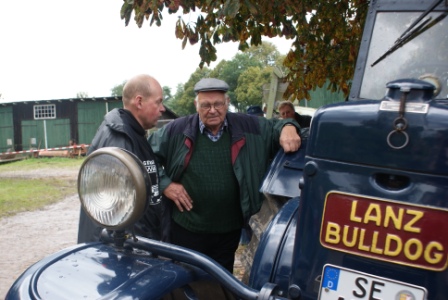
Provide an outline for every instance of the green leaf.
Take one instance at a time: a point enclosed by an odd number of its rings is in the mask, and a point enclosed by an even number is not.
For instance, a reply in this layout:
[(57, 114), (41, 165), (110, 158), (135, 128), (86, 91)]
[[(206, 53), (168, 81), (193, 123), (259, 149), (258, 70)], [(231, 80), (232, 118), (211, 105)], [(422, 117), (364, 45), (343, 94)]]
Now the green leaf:
[(226, 0), (223, 7), (223, 12), (227, 17), (234, 18), (237, 14), (240, 8), (240, 4), (238, 0)]
[(245, 4), (247, 8), (250, 12), (251, 14), (255, 16), (259, 15), (259, 13), (260, 13), (258, 8), (257, 5), (256, 5), (249, 0), (245, 0)]
[(184, 38), (183, 37), (182, 45), (182, 49), (186, 49), (185, 48), (188, 38), (186, 34)]
[(133, 9), (133, 8), (132, 4), (128, 4), (127, 2), (124, 2), (121, 8), (120, 15), (121, 15), (121, 19), (124, 19), (125, 21), (125, 25), (126, 27), (129, 23), (130, 19)]
[[(238, 41), (240, 51), (249, 51), (254, 45), (261, 45), (262, 37), (272, 37), (279, 36), (294, 40), (293, 46), (283, 62), (283, 68), (286, 74), (286, 80), (290, 82), (284, 96), (296, 96), (300, 98), (309, 98), (309, 91), (324, 84), (327, 80), (344, 93), (348, 93), (349, 83), (353, 75), (364, 24), (370, 0), (348, 0), (326, 1), (303, 0), (163, 0), (124, 0), (119, 14), (127, 26), (133, 13), (136, 24), (140, 27), (147, 20), (151, 24), (161, 25), (163, 8), (168, 6), (168, 13), (182, 9), (183, 14), (187, 14), (191, 11), (198, 11), (197, 21), (191, 24), (191, 30), (179, 19), (176, 23), (175, 36), (182, 40), (182, 48), (185, 48), (187, 41), (193, 43), (201, 42), (199, 67), (218, 59), (218, 55), (213, 45), (222, 42)], [(265, 60), (273, 62), (278, 60), (273, 57)]]

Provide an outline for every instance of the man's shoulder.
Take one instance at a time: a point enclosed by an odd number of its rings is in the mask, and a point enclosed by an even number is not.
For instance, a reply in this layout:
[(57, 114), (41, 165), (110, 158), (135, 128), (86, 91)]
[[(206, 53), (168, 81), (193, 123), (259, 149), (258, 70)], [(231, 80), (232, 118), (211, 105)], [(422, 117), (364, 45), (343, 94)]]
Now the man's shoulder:
[(258, 117), (255, 116), (242, 113), (227, 112), (227, 116), (226, 116), (229, 122), (235, 121), (236, 122), (253, 122), (255, 119), (256, 121)]
[(303, 115), (296, 113), (296, 120), (302, 128), (303, 127), (309, 127), (312, 119), (312, 117), (308, 115)]
[(259, 133), (260, 131), (260, 122), (261, 122), (265, 121), (259, 119), (263, 119), (252, 115), (249, 115), (241, 113), (232, 113), (228, 112), (227, 117), (228, 124), (232, 129), (235, 133), (241, 131), (247, 133)]
[(181, 132), (192, 127), (197, 127), (198, 125), (198, 117), (197, 113), (196, 114), (184, 116), (177, 118), (165, 125), (166, 129), (170, 131), (173, 134)]

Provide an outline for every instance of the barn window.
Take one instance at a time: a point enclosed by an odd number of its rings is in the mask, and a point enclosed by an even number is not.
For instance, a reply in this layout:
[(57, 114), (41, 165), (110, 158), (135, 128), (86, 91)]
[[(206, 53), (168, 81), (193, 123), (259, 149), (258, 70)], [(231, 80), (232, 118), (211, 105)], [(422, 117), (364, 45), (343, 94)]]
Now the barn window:
[(56, 108), (55, 104), (46, 104), (44, 105), (34, 105), (34, 119), (55, 119), (56, 117)]

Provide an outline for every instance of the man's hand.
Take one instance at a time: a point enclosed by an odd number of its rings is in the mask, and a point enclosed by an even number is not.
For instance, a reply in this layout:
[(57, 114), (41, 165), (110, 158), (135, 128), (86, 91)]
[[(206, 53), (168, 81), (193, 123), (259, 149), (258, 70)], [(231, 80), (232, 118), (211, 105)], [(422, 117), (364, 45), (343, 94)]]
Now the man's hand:
[(285, 153), (289, 152), (293, 152), (297, 151), (300, 147), (301, 143), (301, 139), (299, 135), (295, 126), (291, 125), (285, 125), (282, 129), (281, 133), (280, 134), (280, 144), (282, 147)]
[(164, 195), (173, 201), (176, 205), (180, 212), (183, 212), (185, 208), (188, 212), (189, 211), (193, 208), (192, 204), (193, 202), (187, 192), (181, 184), (172, 182), (172, 183), (168, 185), (166, 189), (163, 192)]

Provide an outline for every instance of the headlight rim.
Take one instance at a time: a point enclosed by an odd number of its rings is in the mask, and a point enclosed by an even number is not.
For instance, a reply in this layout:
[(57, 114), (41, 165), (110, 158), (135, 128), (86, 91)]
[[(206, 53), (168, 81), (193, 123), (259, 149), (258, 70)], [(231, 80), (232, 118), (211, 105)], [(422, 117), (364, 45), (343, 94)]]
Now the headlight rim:
[[(79, 170), (77, 183), (79, 199), (83, 210), (94, 223), (109, 230), (123, 230), (132, 226), (137, 221), (140, 219), (146, 210), (147, 206), (147, 195), (150, 190), (151, 183), (150, 178), (142, 162), (136, 155), (129, 151), (118, 147), (103, 147), (89, 154), (81, 166)], [(120, 224), (114, 225), (103, 224), (90, 214), (85, 205), (85, 200), (81, 190), (81, 185), (83, 170), (91, 161), (101, 155), (109, 155), (117, 159), (128, 169), (135, 187), (135, 204), (134, 208), (131, 212), (129, 218)]]

